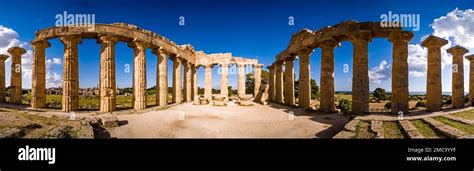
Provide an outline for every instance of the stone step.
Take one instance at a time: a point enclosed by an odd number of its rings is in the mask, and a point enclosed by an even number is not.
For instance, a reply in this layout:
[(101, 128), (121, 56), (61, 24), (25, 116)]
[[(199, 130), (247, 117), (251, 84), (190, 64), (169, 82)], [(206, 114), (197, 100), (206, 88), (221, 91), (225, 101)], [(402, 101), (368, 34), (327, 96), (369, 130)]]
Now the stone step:
[(472, 120), (465, 119), (454, 115), (444, 115), (441, 117), (443, 117), (456, 121), (466, 124), (474, 124), (474, 121)]
[(426, 122), (432, 126), (437, 130), (441, 132), (447, 136), (451, 138), (458, 138), (466, 136), (468, 134), (458, 129), (447, 125), (432, 118), (428, 118), (422, 118), (422, 120)]
[(344, 128), (350, 131), (354, 132), (356, 130), (357, 126), (360, 121), (359, 119), (354, 119), (352, 120), (344, 126)]
[(382, 121), (378, 121), (372, 120), (371, 123), (371, 130), (376, 133), (376, 138), (379, 139), (383, 139), (384, 137), (384, 136), (383, 123)]
[(350, 131), (341, 131), (332, 138), (334, 139), (350, 139), (354, 137), (355, 135), (355, 133)]
[(406, 132), (410, 139), (423, 139), (424, 137), (417, 129), (409, 120), (398, 120), (399, 123), (402, 127), (405, 132)]

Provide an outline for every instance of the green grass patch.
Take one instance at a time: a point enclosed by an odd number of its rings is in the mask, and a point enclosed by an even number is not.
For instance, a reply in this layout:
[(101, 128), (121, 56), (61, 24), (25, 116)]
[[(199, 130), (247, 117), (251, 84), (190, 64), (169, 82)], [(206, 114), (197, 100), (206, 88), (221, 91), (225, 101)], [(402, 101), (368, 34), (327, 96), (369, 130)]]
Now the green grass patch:
[(474, 120), (474, 110), (469, 110), (465, 111), (453, 114), (453, 115), (466, 119), (470, 120)]
[(410, 122), (415, 126), (420, 133), (421, 134), (425, 137), (428, 138), (447, 138), (445, 135), (438, 131), (437, 131), (428, 124), (421, 120), (411, 120)]
[(474, 134), (474, 125), (470, 125), (466, 124), (443, 117), (439, 116), (438, 117), (434, 117), (434, 119), (452, 127), (456, 128), (469, 134)]
[(356, 129), (354, 138), (363, 139), (370, 139), (375, 137), (376, 135), (375, 133), (371, 131), (369, 127), (370, 127), (370, 123), (366, 121), (360, 121), (357, 126)]
[(406, 136), (402, 130), (403, 129), (399, 124), (398, 122), (383, 122), (384, 136), (384, 138), (392, 138), (401, 139), (406, 138)]

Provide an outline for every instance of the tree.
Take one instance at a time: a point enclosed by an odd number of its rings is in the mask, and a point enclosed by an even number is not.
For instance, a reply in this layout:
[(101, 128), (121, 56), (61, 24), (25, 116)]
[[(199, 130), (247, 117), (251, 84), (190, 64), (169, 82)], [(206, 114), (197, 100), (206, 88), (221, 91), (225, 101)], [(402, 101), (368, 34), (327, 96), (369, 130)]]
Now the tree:
[[(246, 90), (246, 94), (253, 94), (254, 92), (254, 84), (255, 80), (254, 76), (254, 72), (252, 72), (247, 74), (246, 74), (245, 78), (246, 78), (245, 82)], [(267, 85), (268, 83), (269, 78), (269, 74), (267, 70), (261, 70), (261, 85)]]
[[(311, 99), (319, 99), (320, 95), (320, 92), (319, 87), (317, 83), (314, 79), (312, 79), (310, 80), (311, 92)], [(295, 96), (297, 99), (299, 96), (299, 80), (294, 82)]]
[(341, 99), (338, 104), (337, 107), (339, 109), (345, 114), (348, 114), (351, 109), (352, 109), (352, 105), (351, 101), (350, 101), (346, 99)]
[(376, 88), (373, 93), (373, 95), (379, 102), (387, 99), (387, 94), (384, 89), (379, 87), (380, 88)]

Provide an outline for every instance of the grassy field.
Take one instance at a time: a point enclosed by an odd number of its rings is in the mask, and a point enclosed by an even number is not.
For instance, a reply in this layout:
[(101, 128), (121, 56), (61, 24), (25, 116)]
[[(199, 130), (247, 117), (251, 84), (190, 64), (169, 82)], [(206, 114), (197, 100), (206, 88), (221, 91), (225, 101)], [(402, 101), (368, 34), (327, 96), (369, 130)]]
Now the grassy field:
[(465, 111), (453, 114), (456, 116), (470, 120), (474, 120), (474, 110), (467, 110), (469, 111)]
[(384, 136), (384, 138), (394, 138), (401, 139), (406, 138), (405, 134), (402, 132), (402, 128), (398, 122), (383, 122)]
[(411, 122), (418, 130), (424, 137), (429, 138), (446, 138), (446, 136), (445, 136), (439, 132), (438, 132), (435, 130), (429, 125), (423, 121), (421, 120), (412, 120)]
[(474, 126), (472, 125), (465, 124), (460, 122), (456, 121), (443, 117), (434, 117), (433, 119), (437, 120), (445, 124), (458, 129), (465, 132), (469, 134), (474, 134)]
[(364, 121), (360, 121), (357, 126), (356, 129), (354, 138), (363, 139), (370, 139), (375, 137), (375, 133), (374, 132), (370, 130), (370, 122)]

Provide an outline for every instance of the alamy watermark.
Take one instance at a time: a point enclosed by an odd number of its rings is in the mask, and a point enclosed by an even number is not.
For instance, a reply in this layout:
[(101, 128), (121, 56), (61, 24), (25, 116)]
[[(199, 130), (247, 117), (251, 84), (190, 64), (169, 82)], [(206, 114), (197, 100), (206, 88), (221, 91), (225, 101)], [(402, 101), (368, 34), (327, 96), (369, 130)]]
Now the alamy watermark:
[(381, 22), (380, 21), (381, 27), (397, 27), (414, 28), (411, 30), (415, 31), (419, 31), (420, 29), (420, 14), (401, 14), (391, 13), (393, 12), (389, 10), (387, 14), (383, 14), (380, 16)]
[(66, 11), (65, 11), (61, 14), (57, 14), (55, 17), (56, 20), (55, 25), (57, 27), (84, 27), (88, 29), (89, 31), (93, 31), (95, 28), (95, 14), (71, 14)]

